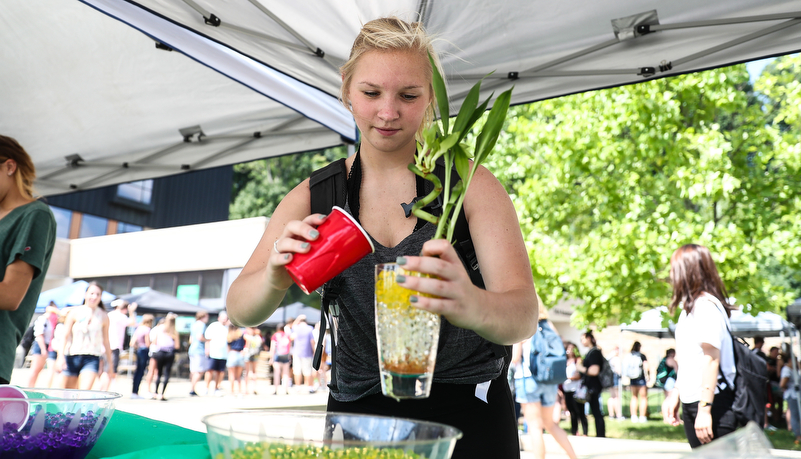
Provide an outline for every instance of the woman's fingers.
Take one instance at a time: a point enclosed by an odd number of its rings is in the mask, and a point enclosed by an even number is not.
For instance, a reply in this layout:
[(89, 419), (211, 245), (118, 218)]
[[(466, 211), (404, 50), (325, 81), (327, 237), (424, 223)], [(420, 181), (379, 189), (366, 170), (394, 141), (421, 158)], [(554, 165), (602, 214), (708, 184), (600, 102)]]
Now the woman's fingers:
[(283, 266), (291, 261), (293, 253), (307, 253), (310, 247), (310, 241), (316, 241), (319, 237), (319, 231), (315, 228), (325, 221), (326, 216), (321, 214), (314, 214), (307, 217), (302, 221), (295, 220), (288, 223), (280, 237), (274, 241), (271, 257), (272, 263), (277, 266)]

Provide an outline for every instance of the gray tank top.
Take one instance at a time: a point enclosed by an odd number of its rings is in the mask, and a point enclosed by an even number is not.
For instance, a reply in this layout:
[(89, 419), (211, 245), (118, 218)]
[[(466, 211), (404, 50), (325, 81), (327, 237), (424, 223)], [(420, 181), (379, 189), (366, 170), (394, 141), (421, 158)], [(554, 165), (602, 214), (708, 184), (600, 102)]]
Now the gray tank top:
[[(422, 245), (434, 235), (435, 225), (428, 223), (408, 236), (395, 247), (384, 247), (371, 237), (376, 252), (368, 255), (334, 279), (340, 286), (339, 302), (340, 306), (336, 366), (338, 391), (332, 393), (333, 399), (343, 402), (353, 401), (380, 392), (374, 306), (374, 268), (376, 264), (396, 261), (397, 257), (418, 254), (422, 249)], [(500, 376), (503, 368), (503, 358), (496, 357), (491, 347), (491, 343), (472, 331), (456, 327), (443, 318), (440, 333), (438, 352), (434, 377), (435, 382), (467, 384), (476, 384), (488, 381)], [(346, 205), (345, 210), (351, 214), (350, 207)]]

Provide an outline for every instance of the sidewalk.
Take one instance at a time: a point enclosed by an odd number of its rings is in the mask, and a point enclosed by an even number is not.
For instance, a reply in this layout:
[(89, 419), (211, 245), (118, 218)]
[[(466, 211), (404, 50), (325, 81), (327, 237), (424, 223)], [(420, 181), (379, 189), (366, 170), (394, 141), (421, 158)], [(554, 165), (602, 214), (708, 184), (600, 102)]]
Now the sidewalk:
[[(110, 390), (124, 395), (116, 402), (116, 409), (180, 426), (189, 429), (205, 432), (205, 426), (201, 421), (203, 416), (221, 412), (239, 410), (276, 409), (325, 410), (328, 392), (322, 391), (312, 394), (290, 390), (289, 394), (275, 395), (273, 387), (263, 380), (258, 380), (256, 388), (257, 395), (234, 397), (230, 395), (189, 397), (190, 383), (185, 379), (171, 379), (165, 394), (167, 401), (130, 399), (132, 382), (129, 376), (124, 374), (119, 376)], [(601, 457), (605, 459), (617, 458), (628, 459), (629, 453), (637, 453), (630, 458), (652, 456), (647, 459), (674, 459), (690, 452), (689, 444), (681, 443), (570, 436), (570, 441), (577, 455), (582, 458)], [(547, 459), (567, 459), (567, 455), (550, 435), (544, 435)], [(11, 384), (26, 385), (29, 369), (14, 369)], [(529, 436), (525, 435), (520, 438), (524, 449), (521, 453), (521, 459), (534, 459)], [(773, 450), (774, 457), (801, 458), (801, 453), (782, 450)], [(225, 380), (222, 387), (227, 394), (231, 386)], [(201, 381), (197, 388), (205, 387)]]

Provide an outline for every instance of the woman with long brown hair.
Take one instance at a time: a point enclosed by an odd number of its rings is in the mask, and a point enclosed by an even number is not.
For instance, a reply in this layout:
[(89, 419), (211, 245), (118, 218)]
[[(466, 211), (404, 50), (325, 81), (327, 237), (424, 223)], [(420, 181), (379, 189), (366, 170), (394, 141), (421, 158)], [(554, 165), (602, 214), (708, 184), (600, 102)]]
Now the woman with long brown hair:
[(689, 243), (677, 249), (671, 257), (670, 282), (674, 292), (669, 311), (682, 310), (676, 328), (676, 360), (680, 363), (675, 389), (663, 406), (663, 417), (665, 421), (674, 425), (680, 424), (677, 414), (680, 401), (682, 406), (682, 418), (688, 442), (694, 448), (734, 431), (738, 425), (733, 410), (735, 367), (729, 320), (732, 307), (728, 302), (728, 296), (708, 247)]
[(16, 349), (31, 321), (52, 255), (56, 237), (56, 226), (55, 219), (48, 206), (34, 197), (33, 184), (35, 176), (35, 168), (29, 155), (17, 141), (9, 137), (0, 135), (0, 234), (2, 234), (0, 276), (0, 384), (7, 384), (10, 380), (16, 354)]
[(83, 305), (75, 307), (68, 313), (65, 323), (65, 337), (62, 351), (59, 355), (56, 365), (60, 367), (64, 376), (64, 388), (71, 389), (79, 388), (85, 390), (91, 389), (99, 373), (100, 356), (105, 355), (106, 361), (111, 363), (111, 350), (108, 333), (109, 325), (109, 320), (101, 299), (104, 288), (95, 282), (91, 282), (87, 288)]

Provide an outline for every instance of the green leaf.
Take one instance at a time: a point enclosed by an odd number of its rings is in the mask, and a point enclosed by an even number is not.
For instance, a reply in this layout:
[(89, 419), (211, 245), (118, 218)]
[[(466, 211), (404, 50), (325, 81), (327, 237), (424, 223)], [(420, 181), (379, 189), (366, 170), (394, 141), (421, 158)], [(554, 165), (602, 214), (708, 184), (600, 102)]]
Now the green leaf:
[(463, 178), (467, 178), (470, 170), (469, 159), (467, 154), (461, 144), (457, 144), (453, 146), (454, 154), (454, 163), (459, 176)]
[[(478, 104), (481, 82), (480, 80), (472, 87), (461, 106), (458, 114), (454, 123), (453, 130), (454, 133), (459, 133), (460, 135), (459, 139), (463, 138), (475, 122), (468, 125), (468, 122), (472, 119)], [(483, 111), (483, 110), (478, 113), (479, 117)]]
[(474, 160), (476, 164), (481, 164), (487, 157), (494, 147), (506, 118), (507, 112), (510, 104), (512, 88), (500, 94), (494, 103), (481, 132), (477, 140)]
[(449, 100), (445, 82), (436, 65), (433, 58), (429, 53), (429, 58), (433, 72), (433, 81), (432, 81), (434, 93), (437, 101), (440, 117), (440, 122), (444, 128), (442, 134), (449, 134)]

